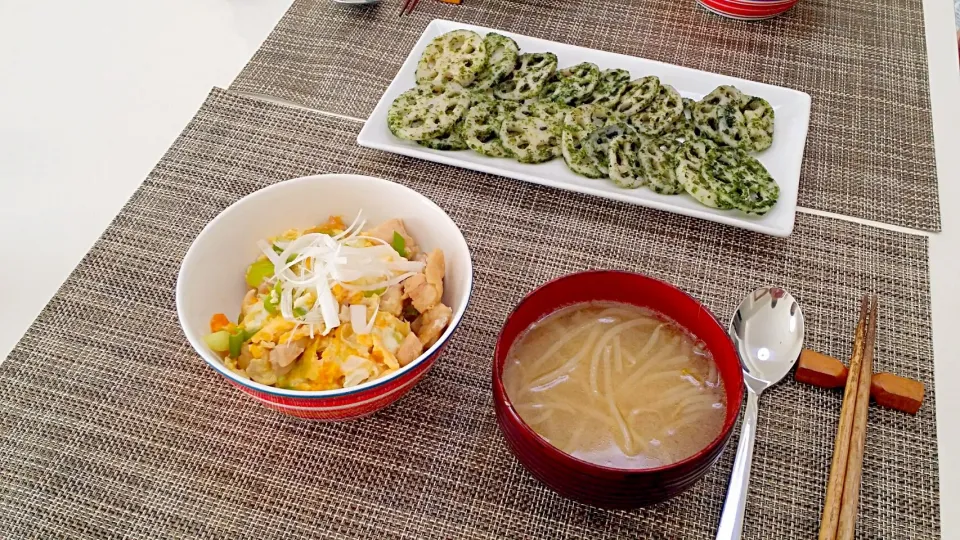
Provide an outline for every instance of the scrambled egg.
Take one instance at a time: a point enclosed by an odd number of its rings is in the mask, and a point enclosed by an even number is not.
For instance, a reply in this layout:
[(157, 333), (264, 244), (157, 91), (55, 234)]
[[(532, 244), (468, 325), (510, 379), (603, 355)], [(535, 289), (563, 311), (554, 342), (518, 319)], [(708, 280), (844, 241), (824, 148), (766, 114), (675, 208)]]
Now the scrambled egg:
[[(368, 276), (349, 282), (348, 287), (336, 283), (328, 289), (339, 310), (340, 324), (324, 336), (307, 313), (315, 313), (324, 293), (300, 289), (290, 299), (289, 283), (284, 288), (285, 307), (280, 306), (280, 284), (274, 276), (273, 262), (282, 263), (268, 248), (247, 271), (248, 292), (242, 304), (239, 320), (233, 325), (222, 313), (211, 318), (211, 334), (206, 338), (212, 349), (220, 353), (226, 366), (237, 373), (260, 383), (295, 390), (327, 390), (353, 386), (388, 374), (411, 362), (433, 343), (450, 319), (450, 309), (440, 303), (444, 265), (442, 252), (422, 253), (399, 220), (391, 220), (353, 239), (349, 247), (378, 247), (389, 243), (395, 251), (382, 260), (417, 261), (422, 265), (408, 274), (409, 278), (386, 281), (381, 289), (371, 290), (385, 279)], [(289, 253), (289, 243), (305, 234), (320, 233), (336, 237), (348, 229), (340, 217), (331, 217), (326, 223), (304, 231), (290, 230), (267, 240), (276, 254)], [(298, 262), (288, 256), (291, 271), (302, 276), (315, 268), (308, 258)], [(358, 305), (366, 311), (363, 333), (357, 334), (351, 321)]]
[[(376, 378), (398, 369), (400, 365), (395, 355), (402, 341), (411, 331), (409, 323), (385, 312), (378, 312), (371, 334), (355, 335), (350, 322), (345, 323), (327, 336), (316, 334), (311, 338), (309, 328), (303, 326), (297, 327), (277, 314), (269, 316), (261, 328), (251, 337), (242, 354), (255, 359), (267, 359), (270, 352), (277, 344), (291, 343), (306, 339), (307, 343), (302, 353), (289, 372), (278, 377), (274, 383), (277, 387), (299, 390), (325, 390), (343, 387), (345, 380), (344, 366), (363, 371), (363, 380)], [(234, 362), (232, 367), (236, 371), (241, 367), (239, 362)], [(369, 360), (369, 364), (359, 362), (355, 359)]]

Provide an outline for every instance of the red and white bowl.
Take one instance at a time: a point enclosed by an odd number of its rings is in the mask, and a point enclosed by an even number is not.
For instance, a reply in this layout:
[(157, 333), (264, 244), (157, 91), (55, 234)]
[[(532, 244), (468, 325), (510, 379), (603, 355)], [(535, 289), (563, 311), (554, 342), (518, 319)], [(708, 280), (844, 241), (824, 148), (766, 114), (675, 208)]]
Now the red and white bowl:
[[(526, 296), (508, 317), (498, 339), (494, 353), (493, 374), (494, 403), (498, 424), (511, 451), (530, 473), (559, 494), (586, 504), (609, 508), (633, 508), (663, 501), (689, 488), (702, 478), (718, 459), (728, 442), (740, 409), (743, 395), (743, 377), (737, 353), (726, 331), (705, 306), (684, 292), (664, 282), (639, 274), (614, 271), (590, 271), (565, 276), (545, 284)], [(533, 323), (563, 307), (591, 301), (611, 301), (631, 304), (662, 313), (703, 341), (714, 358), (723, 381), (727, 404), (725, 420), (720, 434), (695, 455), (667, 466), (644, 469), (627, 469), (607, 467), (578, 459), (553, 446), (525, 423), (512, 405), (503, 385), (502, 374), (509, 349)]]
[[(344, 420), (371, 414), (395, 402), (413, 387), (430, 369), (463, 317), (472, 290), (472, 261), (465, 239), (455, 223), (440, 207), (422, 195), (402, 185), (383, 179), (356, 175), (330, 174), (288, 180), (252, 193), (230, 206), (207, 225), (195, 240), (184, 258), (177, 281), (176, 298), (178, 316), (186, 338), (204, 361), (227, 381), (269, 408), (299, 417), (323, 420)], [(237, 313), (247, 289), (243, 277), (246, 267), (260, 254), (255, 242), (293, 228), (308, 228), (325, 221), (331, 215), (342, 215), (349, 222), (360, 210), (371, 225), (393, 218), (402, 218), (409, 232), (423, 249), (442, 249), (447, 263), (443, 301), (453, 309), (452, 322), (438, 341), (413, 362), (391, 375), (347, 389), (323, 391), (298, 391), (269, 387), (244, 378), (229, 370), (205, 344), (203, 338), (209, 332), (208, 321), (214, 313)]]
[(761, 20), (777, 16), (792, 8), (799, 0), (696, 0), (706, 9), (719, 15), (740, 20)]

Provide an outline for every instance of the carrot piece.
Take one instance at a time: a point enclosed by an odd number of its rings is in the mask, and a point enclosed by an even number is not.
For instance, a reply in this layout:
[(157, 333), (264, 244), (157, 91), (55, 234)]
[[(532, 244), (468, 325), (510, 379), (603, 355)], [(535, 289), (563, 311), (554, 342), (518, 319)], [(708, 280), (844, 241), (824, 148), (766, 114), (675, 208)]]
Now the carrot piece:
[(229, 319), (222, 313), (217, 313), (211, 317), (210, 322), (210, 328), (211, 332), (217, 332), (227, 327), (230, 323)]
[(342, 216), (336, 215), (331, 215), (328, 219), (326, 223), (310, 228), (303, 232), (308, 233), (319, 233), (331, 235), (336, 234), (337, 232), (345, 230), (347, 226), (343, 221)]

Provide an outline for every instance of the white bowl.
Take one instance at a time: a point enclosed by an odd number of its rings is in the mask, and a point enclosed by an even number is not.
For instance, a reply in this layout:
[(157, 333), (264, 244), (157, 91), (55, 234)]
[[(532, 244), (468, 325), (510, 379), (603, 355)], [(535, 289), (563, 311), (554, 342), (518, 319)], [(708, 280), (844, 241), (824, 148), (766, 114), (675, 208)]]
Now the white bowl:
[[(443, 346), (462, 318), (468, 303), (472, 286), (472, 262), (467, 244), (459, 228), (443, 210), (424, 196), (404, 186), (387, 180), (360, 175), (328, 174), (288, 180), (257, 191), (231, 205), (207, 225), (195, 240), (184, 258), (177, 281), (176, 300), (178, 315), (185, 335), (198, 354), (214, 369), (244, 391), (262, 401), (298, 409), (319, 407), (324, 398), (346, 398), (326, 402), (342, 407), (372, 395), (368, 393), (414, 371)], [(214, 313), (236, 314), (247, 289), (244, 278), (246, 268), (261, 253), (255, 242), (293, 228), (304, 229), (326, 222), (330, 215), (341, 215), (348, 224), (361, 209), (369, 228), (390, 218), (402, 218), (407, 230), (424, 250), (442, 249), (446, 262), (443, 302), (454, 310), (451, 323), (438, 342), (415, 361), (388, 376), (347, 389), (320, 391), (285, 390), (263, 385), (241, 377), (224, 366), (219, 357), (206, 346), (203, 338), (209, 331), (209, 319)], [(394, 392), (411, 388), (415, 380), (403, 388), (393, 388)]]

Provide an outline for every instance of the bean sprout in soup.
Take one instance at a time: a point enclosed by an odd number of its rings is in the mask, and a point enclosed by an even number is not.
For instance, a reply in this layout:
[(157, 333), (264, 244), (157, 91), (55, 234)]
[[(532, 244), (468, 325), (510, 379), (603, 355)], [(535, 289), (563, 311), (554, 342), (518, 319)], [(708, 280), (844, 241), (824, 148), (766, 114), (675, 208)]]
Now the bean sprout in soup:
[(502, 377), (508, 397), (516, 411), (531, 428), (560, 450), (583, 460), (605, 466), (630, 469), (659, 467), (683, 460), (702, 450), (720, 434), (725, 420), (725, 393), (715, 362), (703, 343), (692, 338), (682, 327), (648, 310), (620, 303), (587, 303), (568, 307), (550, 315), (530, 327), (510, 349)]

